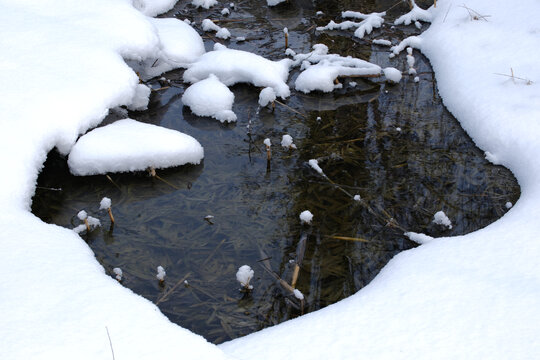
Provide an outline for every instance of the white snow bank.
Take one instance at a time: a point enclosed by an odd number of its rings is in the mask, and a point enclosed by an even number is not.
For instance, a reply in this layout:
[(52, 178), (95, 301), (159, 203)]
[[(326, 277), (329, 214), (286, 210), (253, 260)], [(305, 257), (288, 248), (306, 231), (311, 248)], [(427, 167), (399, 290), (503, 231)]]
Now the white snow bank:
[(156, 18), (149, 20), (156, 29), (159, 37), (160, 48), (155, 57), (151, 57), (138, 62), (130, 62), (131, 67), (138, 71), (143, 79), (151, 78), (176, 68), (185, 68), (190, 64), (197, 60), (205, 51), (203, 41), (199, 34), (186, 22), (172, 18)]
[(182, 165), (189, 163), (196, 164), (200, 163), (204, 155), (203, 147), (192, 137), (177, 131), (139, 122), (131, 119), (124, 119), (103, 127), (97, 128), (82, 136), (73, 147), (68, 159), (68, 164), (71, 172), (75, 175), (90, 175), (103, 174), (111, 172), (125, 172), (145, 170), (150, 167), (157, 168), (164, 168)]
[(184, 73), (184, 81), (194, 83), (206, 78), (211, 74), (215, 74), (224, 84), (228, 86), (243, 82), (252, 84), (259, 87), (270, 87), (274, 89), (277, 95), (282, 98), (287, 98), (290, 94), (290, 90), (286, 83), (288, 76), (291, 59), (286, 59), (279, 61), (271, 61), (261, 56), (245, 51), (229, 49), (222, 45), (216, 44), (213, 51), (206, 53), (196, 62), (191, 65)]
[[(540, 310), (537, 305), (540, 298), (540, 275), (538, 265), (540, 222), (540, 163), (537, 158), (540, 151), (540, 68), (537, 64), (540, 50), (539, 1), (525, 0), (517, 2), (482, 0), (468, 0), (465, 5), (484, 15), (491, 15), (488, 21), (471, 19), (461, 0), (438, 0), (430, 28), (417, 38), (417, 44), (433, 65), (439, 91), (445, 104), (481, 148), (497, 155), (498, 159), (516, 175), (522, 190), (521, 198), (501, 219), (483, 229), (464, 236), (441, 238), (395, 256), (368, 286), (349, 298), (316, 312), (221, 345), (221, 349), (241, 359), (356, 359), (360, 358), (393, 359), (529, 359), (540, 353)], [(510, 75), (510, 66), (516, 76), (532, 80), (532, 84), (496, 74), (500, 73)]]
[(232, 106), (234, 102), (234, 95), (227, 86), (222, 83), (214, 74), (210, 74), (208, 78), (198, 82), (192, 85), (186, 89), (182, 97), (182, 102), (191, 109), (192, 112), (199, 116), (210, 116), (222, 122), (232, 122), (237, 120), (237, 116), (232, 110)]
[(384, 22), (384, 17), (386, 14), (385, 12), (377, 13), (364, 14), (359, 12), (350, 11), (346, 11), (342, 13), (342, 18), (351, 18), (360, 19), (364, 20), (360, 22), (346, 21), (339, 23), (335, 23), (334, 21), (330, 21), (326, 26), (315, 28), (319, 31), (340, 29), (345, 30), (352, 28), (356, 28), (354, 35), (359, 38), (363, 38), (365, 34), (370, 34), (374, 28), (380, 28)]
[(148, 16), (153, 17), (159, 14), (164, 13), (173, 8), (177, 0), (133, 0), (132, 2), (133, 6), (144, 14)]
[[(133, 8), (131, 1), (119, 0), (26, 1), (3, 0), (0, 13), (0, 67), (3, 79), (0, 83), (0, 151), (3, 165), (10, 173), (2, 178), (0, 197), (2, 240), (0, 244), (0, 310), (3, 316), (0, 331), (0, 358), (5, 359), (111, 359), (107, 329), (110, 335), (116, 358), (135, 359), (171, 358), (180, 355), (187, 359), (227, 359), (226, 355), (199, 336), (171, 323), (152, 303), (120, 285), (111, 269), (103, 269), (86, 243), (72, 230), (46, 224), (30, 213), (30, 205), (37, 177), (48, 152), (57, 146), (62, 153), (67, 154), (79, 135), (102, 121), (108, 109), (131, 103), (140, 79), (122, 58), (137, 60), (156, 56), (160, 48), (158, 33), (147, 17)], [(143, 2), (150, 5), (158, 2)]]

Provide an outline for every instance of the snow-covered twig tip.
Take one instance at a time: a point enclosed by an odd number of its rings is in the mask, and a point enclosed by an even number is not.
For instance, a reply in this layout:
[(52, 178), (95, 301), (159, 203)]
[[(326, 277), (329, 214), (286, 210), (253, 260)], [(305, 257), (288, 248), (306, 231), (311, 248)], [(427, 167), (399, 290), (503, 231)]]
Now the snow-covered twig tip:
[(114, 217), (112, 213), (112, 207), (111, 209), (112, 203), (111, 199), (107, 197), (103, 197), (100, 203), (100, 208), (98, 209), (102, 210), (106, 209), (108, 212), (111, 222), (113, 223), (115, 222)]
[(238, 270), (236, 274), (236, 278), (238, 282), (242, 285), (244, 291), (249, 291), (253, 289), (253, 285), (250, 285), (250, 281), (253, 277), (254, 276), (254, 272), (249, 265), (242, 265)]

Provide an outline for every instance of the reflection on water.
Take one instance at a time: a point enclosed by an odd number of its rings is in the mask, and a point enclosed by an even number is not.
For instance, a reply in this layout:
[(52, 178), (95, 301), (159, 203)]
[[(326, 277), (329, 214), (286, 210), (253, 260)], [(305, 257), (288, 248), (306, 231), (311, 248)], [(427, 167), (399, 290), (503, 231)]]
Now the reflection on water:
[[(157, 171), (163, 181), (141, 173), (79, 178), (68, 175), (65, 160), (52, 152), (40, 176), (32, 211), (45, 221), (71, 228), (78, 225), (77, 212), (82, 209), (101, 219), (104, 227), (83, 236), (109, 274), (115, 266), (124, 270), (123, 285), (154, 302), (173, 321), (218, 344), (302, 314), (297, 302), (263, 266), (267, 265), (284, 280), (291, 281), (299, 240), (307, 239), (297, 287), (305, 296), (305, 312), (313, 311), (351, 295), (367, 284), (396, 253), (416, 246), (403, 236), (403, 229), (441, 237), (464, 234), (486, 226), (504, 214), (506, 201), (516, 202), (520, 189), (508, 170), (489, 164), (441, 103), (428, 62), (415, 51), (419, 84), (408, 77), (394, 87), (377, 80), (345, 79), (343, 88), (331, 94), (293, 94), (286, 104), (303, 115), (278, 104), (275, 111), (257, 108), (258, 91), (249, 85), (233, 86), (236, 98), (234, 109), (238, 116), (237, 124), (222, 124), (212, 119), (196, 117), (182, 106), (182, 70), (164, 75), (176, 86), (153, 93), (148, 111), (130, 114), (132, 118), (185, 132), (197, 138), (205, 148), (204, 164)], [(296, 2), (270, 10), (261, 1), (236, 3), (236, 8), (227, 24), (233, 35), (248, 37), (245, 43), (230, 42), (229, 47), (253, 51), (273, 59), (283, 57), (283, 26), (290, 27), (292, 49), (307, 52), (313, 43), (324, 42), (334, 52), (369, 59), (381, 65), (407, 69), (403, 56), (388, 60), (388, 49), (370, 45), (369, 41), (351, 39), (350, 33), (316, 33), (312, 25), (322, 25), (341, 10), (380, 11), (391, 6), (393, 2)], [(241, 293), (234, 276), (238, 267), (246, 263), (256, 271), (251, 294)], [(180, 4), (167, 15), (196, 20), (219, 14), (221, 7), (208, 11), (195, 11), (188, 5)], [(97, 211), (103, 195), (112, 198), (116, 224), (111, 227), (106, 213)], [(433, 213), (443, 209), (455, 225), (449, 230), (432, 223)], [(373, 35), (396, 40), (412, 29), (392, 29), (388, 25)], [(283, 134), (291, 134), (299, 150), (289, 151), (279, 146)], [(312, 226), (300, 225), (299, 214), (308, 208), (315, 216)], [(320, 176), (307, 165), (309, 159), (318, 159), (329, 179)], [(267, 163), (263, 140), (268, 137), (274, 144), (270, 168)], [(155, 277), (158, 264), (168, 271), (164, 286)], [(323, 18), (314, 16), (319, 8), (326, 13)], [(358, 194), (363, 201), (353, 201), (350, 195)], [(402, 6), (393, 10), (398, 13), (407, 9)], [(46, 188), (63, 188), (56, 192)], [(245, 128), (251, 122), (251, 132)]]

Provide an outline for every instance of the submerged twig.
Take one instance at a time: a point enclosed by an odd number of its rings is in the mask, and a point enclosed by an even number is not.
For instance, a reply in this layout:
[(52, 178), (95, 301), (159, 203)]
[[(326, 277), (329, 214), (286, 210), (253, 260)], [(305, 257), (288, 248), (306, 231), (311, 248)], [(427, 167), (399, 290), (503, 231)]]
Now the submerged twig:
[(186, 280), (191, 274), (191, 272), (189, 272), (181, 279), (171, 288), (162, 295), (155, 303), (157, 305), (164, 301), (166, 301), (168, 296), (174, 292), (178, 286)]
[(307, 118), (307, 115), (304, 114), (283, 103), (277, 100), (273, 100), (277, 103), (283, 106), (292, 111), (305, 118)]

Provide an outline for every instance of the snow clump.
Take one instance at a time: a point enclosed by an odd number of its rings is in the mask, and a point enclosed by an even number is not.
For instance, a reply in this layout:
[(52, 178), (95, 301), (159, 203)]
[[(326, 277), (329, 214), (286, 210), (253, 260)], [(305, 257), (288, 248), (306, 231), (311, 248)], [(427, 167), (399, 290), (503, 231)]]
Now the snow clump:
[(506, 202), (505, 205), (506, 208), (508, 209), (512, 208), (513, 205), (512, 202)]
[(387, 80), (390, 81), (394, 83), (399, 83), (402, 77), (402, 76), (401, 72), (397, 69), (392, 67), (388, 67), (383, 69), (383, 72)]
[(413, 8), (411, 11), (401, 16), (393, 22), (395, 25), (399, 25), (403, 24), (405, 25), (409, 25), (413, 22), (417, 22), (418, 20), (426, 22), (432, 22), (432, 15), (430, 11), (421, 8), (417, 6), (414, 0), (409, 0), (412, 4)]
[(301, 70), (305, 70), (297, 77), (295, 84), (296, 90), (306, 93), (317, 90), (325, 92), (331, 92), (337, 87), (341, 87), (341, 83), (336, 86), (335, 81), (339, 76), (368, 75), (380, 75), (381, 69), (379, 66), (366, 61), (349, 56), (345, 57), (335, 54), (329, 54), (327, 45), (322, 44), (314, 44), (312, 52), (305, 54), (298, 54), (294, 56), (293, 66), (301, 65)]
[(428, 235), (422, 233), (410, 232), (405, 232), (404, 235), (408, 237), (410, 240), (415, 242), (419, 244), (424, 244), (434, 239), (434, 238)]
[(220, 27), (211, 20), (209, 19), (204, 19), (202, 22), (202, 27), (203, 31), (207, 32), (214, 31), (216, 32), (216, 37), (223, 39), (227, 39), (231, 37), (231, 35), (228, 29)]
[(291, 135), (286, 134), (282, 136), (281, 146), (288, 149), (297, 149), (296, 145), (293, 143), (293, 139)]
[(253, 285), (250, 285), (250, 281), (253, 277), (254, 276), (254, 272), (249, 265), (242, 265), (238, 270), (236, 274), (236, 278), (239, 283), (240, 281), (240, 283), (244, 289), (249, 290), (253, 289)]
[(299, 216), (300, 219), (302, 224), (311, 224), (313, 218), (313, 214), (308, 210), (304, 210)]
[(113, 271), (116, 276), (115, 277), (118, 282), (122, 281), (123, 273), (121, 269), (122, 268), (116, 267), (112, 269), (114, 270)]
[(217, 0), (192, 0), (192, 5), (198, 8), (199, 7), (201, 7), (205, 9), (208, 9), (218, 3)]
[(375, 39), (371, 42), (374, 44), (384, 46), (390, 46), (392, 45), (391, 41), (383, 39)]
[(380, 28), (384, 22), (384, 17), (386, 14), (385, 12), (377, 13), (364, 14), (359, 12), (350, 11), (346, 11), (342, 13), (342, 18), (348, 18), (361, 19), (364, 21), (358, 22), (350, 21), (346, 21), (338, 23), (331, 21), (324, 27), (318, 27), (315, 29), (319, 31), (340, 29), (341, 30), (347, 30), (351, 28), (355, 28), (354, 36), (359, 38), (363, 38), (365, 34), (370, 34), (374, 28)]
[(438, 211), (438, 212), (434, 214), (433, 221), (436, 224), (443, 225), (447, 227), (448, 229), (452, 229), (452, 225), (450, 220), (447, 216), (443, 211)]
[(274, 89), (270, 87), (267, 87), (262, 90), (261, 91), (259, 95), (259, 100), (258, 102), (261, 107), (264, 107), (271, 103), (273, 103), (276, 99), (276, 94)]
[(190, 64), (197, 60), (205, 51), (203, 41), (201, 37), (194, 28), (190, 26), (188, 22), (172, 18), (147, 18), (157, 31), (159, 38), (159, 50), (152, 56), (138, 62), (132, 60), (127, 63), (137, 72), (138, 72), (143, 80), (149, 79), (176, 68), (185, 68)]
[(203, 55), (185, 71), (183, 77), (185, 82), (194, 83), (207, 78), (211, 74), (215, 74), (225, 85), (229, 86), (239, 83), (250, 83), (258, 87), (269, 87), (273, 88), (278, 96), (284, 99), (290, 95), (290, 90), (286, 83), (288, 76), (291, 63), (291, 59), (285, 59), (278, 61), (272, 61), (258, 55), (245, 51), (229, 49), (223, 45), (219, 44), (215, 44), (214, 51), (207, 52)]
[(353, 200), (357, 201), (361, 201), (361, 196), (357, 194), (355, 196), (354, 194)]
[(164, 168), (183, 165), (187, 163), (199, 164), (204, 156), (204, 151), (199, 142), (192, 137), (177, 131), (154, 125), (142, 123), (131, 119), (124, 119), (103, 127), (97, 128), (82, 136), (73, 147), (68, 158), (68, 164), (71, 173), (78, 176), (105, 174), (111, 172), (121, 172), (142, 171), (150, 167), (157, 168)]
[(199, 116), (210, 116), (222, 122), (232, 122), (237, 120), (237, 116), (232, 110), (232, 106), (234, 102), (234, 95), (225, 84), (219, 81), (218, 77), (213, 74), (209, 74), (208, 78), (201, 81), (197, 82), (186, 89), (182, 97), (182, 102), (191, 109), (193, 113)]
[(157, 268), (157, 272), (156, 277), (160, 282), (163, 282), (165, 278), (166, 274), (166, 273), (163, 267), (162, 266), (158, 266)]
[(110, 208), (111, 208), (112, 203), (111, 199), (107, 197), (103, 197), (101, 201), (100, 202), (100, 210), (106, 210)]
[(318, 160), (314, 159), (310, 159), (308, 162), (309, 165), (316, 171), (320, 174), (324, 176), (324, 173), (322, 169), (318, 164)]
[(296, 298), (300, 300), (303, 300), (304, 298), (304, 296), (300, 290), (296, 289), (294, 289), (293, 293)]

